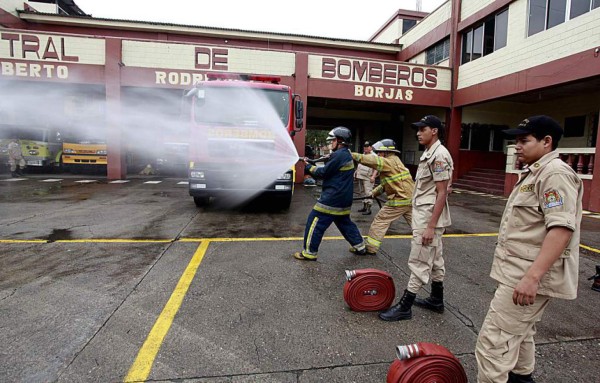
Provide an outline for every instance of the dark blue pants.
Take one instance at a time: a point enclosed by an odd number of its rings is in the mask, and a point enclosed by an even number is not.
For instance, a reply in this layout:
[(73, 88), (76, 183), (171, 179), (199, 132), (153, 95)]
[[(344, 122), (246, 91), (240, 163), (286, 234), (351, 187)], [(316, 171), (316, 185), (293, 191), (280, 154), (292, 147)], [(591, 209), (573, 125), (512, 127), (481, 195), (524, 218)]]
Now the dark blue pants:
[(303, 246), (304, 250), (310, 254), (316, 255), (324, 234), (329, 226), (334, 223), (344, 237), (352, 246), (360, 248), (364, 246), (364, 242), (359, 230), (355, 223), (350, 219), (350, 215), (333, 215), (320, 212), (313, 209), (308, 217), (305, 229)]

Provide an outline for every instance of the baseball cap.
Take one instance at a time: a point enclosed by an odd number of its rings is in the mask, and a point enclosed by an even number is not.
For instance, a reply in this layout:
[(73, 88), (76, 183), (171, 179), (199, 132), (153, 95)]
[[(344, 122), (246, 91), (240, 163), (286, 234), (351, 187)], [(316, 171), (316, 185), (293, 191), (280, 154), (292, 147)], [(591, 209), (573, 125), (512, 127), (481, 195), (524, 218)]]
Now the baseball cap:
[(559, 124), (553, 119), (545, 115), (536, 115), (525, 119), (519, 124), (517, 128), (503, 130), (503, 133), (510, 136), (526, 134), (531, 134), (548, 135), (559, 138), (563, 135), (563, 130)]
[(427, 126), (441, 130), (443, 129), (443, 124), (439, 118), (433, 115), (428, 115), (424, 117), (419, 121), (411, 124), (411, 126), (415, 128), (419, 128)]
[(371, 143), (369, 141), (365, 141), (363, 145), (365, 147), (371, 146)]

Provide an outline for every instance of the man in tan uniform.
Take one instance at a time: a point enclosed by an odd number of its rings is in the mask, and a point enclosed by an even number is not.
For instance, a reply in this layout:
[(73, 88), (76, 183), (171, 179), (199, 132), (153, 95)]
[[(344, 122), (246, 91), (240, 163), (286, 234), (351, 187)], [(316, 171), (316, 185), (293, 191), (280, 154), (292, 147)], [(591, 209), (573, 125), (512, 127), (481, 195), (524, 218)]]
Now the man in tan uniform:
[(535, 362), (535, 347), (533, 337), (536, 331), (536, 324), (540, 319), (551, 297), (566, 299), (576, 299), (578, 276), (580, 228), (582, 209), (583, 185), (576, 173), (560, 159), (556, 150), (563, 131), (557, 122), (546, 116), (534, 116), (524, 120), (516, 129), (504, 131), (509, 135), (516, 136), (516, 151), (519, 159), (527, 165), (510, 195), (502, 218), (490, 276), (498, 282), (498, 286), (479, 334), (476, 346), (476, 357), (478, 365), (478, 382), (515, 383), (533, 383), (532, 374)]
[[(354, 175), (355, 179), (358, 180), (359, 190), (362, 196), (371, 196), (373, 189), (377, 173), (374, 169), (363, 164), (359, 163)], [(366, 197), (363, 201), (363, 207), (357, 211), (360, 212), (364, 215), (371, 215), (372, 199)], [(364, 156), (369, 156), (374, 158), (377, 156), (372, 151), (372, 147), (369, 141), (365, 141), (363, 146)]]
[(22, 170), (26, 169), (26, 162), (23, 156), (20, 143), (19, 144), (17, 139), (13, 139), (8, 145), (8, 161), (10, 166), (11, 176), (14, 177), (23, 176)]
[[(395, 142), (389, 138), (374, 143), (373, 148), (378, 156), (363, 155), (356, 153), (352, 153), (353, 159), (361, 165), (380, 173), (380, 185), (371, 192), (370, 196), (375, 197), (385, 192), (387, 197), (386, 203), (380, 210), (371, 224), (367, 238), (366, 252), (370, 255), (375, 255), (379, 249), (383, 239), (392, 222), (402, 216), (410, 226), (412, 219), (412, 196), (414, 188), (414, 183), (409, 171), (398, 157), (400, 153), (396, 148)], [(350, 252), (355, 252), (355, 248), (351, 248)]]
[[(442, 244), (442, 235), (451, 222), (447, 200), (447, 196), (452, 177), (453, 167), (453, 161), (448, 151), (442, 144), (444, 129), (442, 122), (435, 116), (429, 115), (411, 125), (418, 129), (417, 136), (419, 143), (425, 146), (426, 150), (421, 157), (417, 172), (412, 204), (412, 227), (413, 235), (408, 263), (411, 273), (408, 285), (400, 301), (389, 309), (379, 314), (380, 319), (388, 321), (408, 320), (412, 318), (411, 308), (413, 304), (438, 312), (443, 312), (444, 308), (443, 299), (443, 283), (445, 272)], [(432, 281), (431, 296), (425, 299), (416, 299), (416, 294), (421, 287), (429, 282), (430, 277)]]

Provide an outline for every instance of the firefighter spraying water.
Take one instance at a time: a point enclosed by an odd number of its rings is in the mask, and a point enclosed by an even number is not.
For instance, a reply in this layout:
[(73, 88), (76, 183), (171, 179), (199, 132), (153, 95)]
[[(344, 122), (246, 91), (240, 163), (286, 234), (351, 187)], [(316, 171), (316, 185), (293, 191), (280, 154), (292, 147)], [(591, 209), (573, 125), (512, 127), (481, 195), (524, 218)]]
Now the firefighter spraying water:
[(208, 81), (198, 83), (187, 95), (190, 102), (191, 118), (189, 180), (189, 192), (197, 206), (206, 205), (212, 196), (229, 206), (241, 205), (260, 195), (273, 196), (272, 202), (280, 208), (289, 208), (293, 191), (294, 175), (293, 165), (297, 162), (298, 155), (292, 140), (295, 132), (301, 130), (303, 122), (303, 104), (299, 96), (292, 93), (290, 87), (279, 84), (279, 78), (267, 76), (247, 76), (227, 74), (208, 74)]

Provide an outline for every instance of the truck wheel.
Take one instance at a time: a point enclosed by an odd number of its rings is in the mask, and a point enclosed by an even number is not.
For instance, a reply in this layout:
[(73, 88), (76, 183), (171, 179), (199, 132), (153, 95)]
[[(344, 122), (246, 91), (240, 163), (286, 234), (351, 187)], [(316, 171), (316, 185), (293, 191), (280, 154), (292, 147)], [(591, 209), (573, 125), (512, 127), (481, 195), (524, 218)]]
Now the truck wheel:
[(209, 204), (210, 197), (194, 197), (194, 202), (197, 207), (201, 207), (205, 206)]

